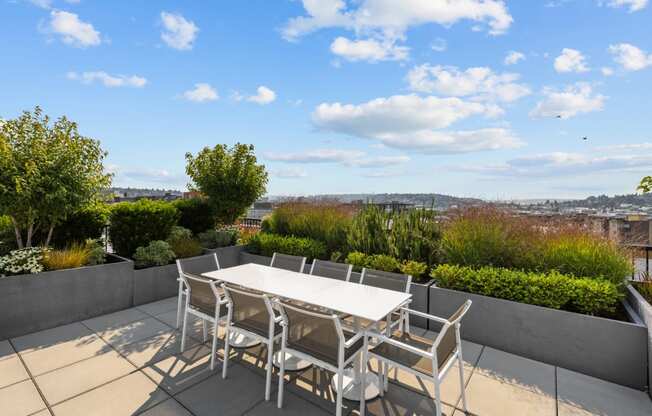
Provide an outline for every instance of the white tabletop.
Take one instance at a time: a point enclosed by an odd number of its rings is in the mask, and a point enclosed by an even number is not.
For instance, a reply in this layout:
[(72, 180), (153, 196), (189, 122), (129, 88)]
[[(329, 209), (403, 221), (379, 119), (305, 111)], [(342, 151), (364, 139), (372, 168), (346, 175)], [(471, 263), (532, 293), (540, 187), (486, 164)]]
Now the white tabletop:
[(201, 274), (203, 276), (263, 292), (268, 294), (311, 304), (372, 321), (380, 321), (411, 299), (411, 294), (398, 292), (359, 284), (294, 272), (262, 265), (252, 263)]

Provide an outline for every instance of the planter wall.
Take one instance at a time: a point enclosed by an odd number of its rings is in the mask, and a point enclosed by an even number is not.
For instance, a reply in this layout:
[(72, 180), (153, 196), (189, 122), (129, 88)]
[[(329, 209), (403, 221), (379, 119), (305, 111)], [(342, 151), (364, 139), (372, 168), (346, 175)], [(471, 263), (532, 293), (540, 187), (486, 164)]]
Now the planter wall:
[(134, 288), (133, 293), (133, 305), (136, 306), (175, 296), (178, 294), (178, 280), (179, 275), (176, 263), (170, 265), (146, 268), (144, 269), (135, 269), (133, 272)]
[(132, 307), (133, 279), (133, 262), (121, 258), (119, 262), (73, 269), (45, 272), (37, 274), (6, 277), (0, 279), (0, 293), (2, 297), (0, 304), (0, 339), (19, 336), (65, 324)]
[(208, 254), (217, 253), (219, 263), (221, 268), (225, 268), (232, 267), (236, 266), (240, 264), (240, 253), (242, 253), (245, 247), (241, 245), (236, 246), (224, 247), (213, 249), (204, 249), (204, 253)]
[[(652, 305), (644, 298), (639, 294), (633, 286), (629, 285), (627, 287), (627, 302), (634, 310), (642, 321), (647, 327), (648, 370), (648, 385), (649, 387), (652, 380)], [(652, 389), (647, 391), (652, 398)]]
[(431, 286), (430, 291), (430, 313), (442, 317), (450, 316), (467, 298), (474, 302), (462, 323), (462, 336), (467, 340), (616, 383), (641, 390), (646, 389), (648, 374), (647, 330), (644, 325), (618, 321), (530, 305)]

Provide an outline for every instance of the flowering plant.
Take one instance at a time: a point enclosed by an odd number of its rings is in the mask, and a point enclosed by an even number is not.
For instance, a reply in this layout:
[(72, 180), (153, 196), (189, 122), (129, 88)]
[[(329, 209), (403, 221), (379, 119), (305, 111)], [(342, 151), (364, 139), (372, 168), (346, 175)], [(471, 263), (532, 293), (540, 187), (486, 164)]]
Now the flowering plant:
[(30, 247), (11, 251), (8, 255), (0, 257), (0, 277), (4, 277), (10, 275), (41, 273), (44, 269), (42, 262), (46, 249), (38, 247)]

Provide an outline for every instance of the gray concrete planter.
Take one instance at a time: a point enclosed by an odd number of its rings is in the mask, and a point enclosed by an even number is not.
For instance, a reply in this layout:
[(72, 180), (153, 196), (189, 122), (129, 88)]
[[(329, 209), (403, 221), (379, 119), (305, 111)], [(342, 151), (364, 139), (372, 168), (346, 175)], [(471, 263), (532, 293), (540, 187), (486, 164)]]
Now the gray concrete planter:
[(253, 263), (258, 264), (265, 265), (269, 266), (271, 262), (271, 257), (263, 256), (249, 253), (245, 251), (241, 251), (239, 257), (239, 264), (244, 264)]
[(171, 265), (160, 266), (141, 269), (135, 269), (133, 272), (134, 287), (133, 294), (133, 305), (135, 306), (148, 303), (178, 295), (178, 280), (179, 274), (176, 264), (169, 264)]
[(244, 251), (244, 246), (240, 245), (224, 247), (213, 249), (204, 249), (205, 254), (209, 254), (216, 253), (218, 258), (219, 263), (221, 268), (225, 268), (232, 267), (236, 266), (240, 264), (240, 253)]
[(647, 327), (638, 323), (631, 323), (557, 310), (431, 286), (430, 290), (429, 309), (431, 314), (444, 317), (449, 316), (468, 298), (474, 302), (462, 323), (462, 336), (467, 340), (623, 385), (642, 390), (646, 389), (648, 376)]
[(14, 337), (128, 308), (132, 306), (133, 280), (133, 265), (131, 261), (114, 256), (120, 261), (101, 265), (0, 278), (0, 293), (2, 297), (0, 304), (0, 339)]
[[(648, 363), (648, 385), (649, 387), (652, 380), (652, 305), (631, 285), (627, 285), (627, 302), (634, 310), (638, 315), (641, 320), (647, 327), (647, 341)], [(651, 397), (652, 397), (652, 390), (647, 390)]]

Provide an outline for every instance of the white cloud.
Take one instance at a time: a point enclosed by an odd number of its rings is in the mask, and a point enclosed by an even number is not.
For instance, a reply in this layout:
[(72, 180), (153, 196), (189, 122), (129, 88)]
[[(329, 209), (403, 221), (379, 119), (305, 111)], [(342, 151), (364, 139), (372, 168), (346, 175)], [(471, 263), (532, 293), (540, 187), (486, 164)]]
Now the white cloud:
[(264, 86), (259, 86), (257, 89), (257, 94), (251, 96), (247, 98), (248, 101), (256, 103), (261, 105), (265, 105), (275, 101), (276, 97), (276, 93), (268, 87)]
[(448, 27), (462, 20), (469, 20), (487, 25), (490, 34), (496, 35), (504, 33), (508, 30), (513, 20), (503, 0), (414, 0), (406, 1), (384, 0), (363, 0), (351, 2), (349, 8), (344, 0), (302, 0), (306, 15), (290, 19), (282, 31), (286, 39), (295, 39), (303, 35), (323, 28), (340, 27), (353, 30), (358, 33), (380, 32), (386, 37), (395, 39), (404, 37), (406, 31), (409, 27), (433, 23)]
[(98, 46), (101, 42), (100, 33), (94, 28), (92, 24), (80, 20), (77, 14), (58, 10), (54, 10), (50, 12), (50, 20), (47, 28), (47, 32), (58, 35), (64, 43), (77, 47)]
[(187, 100), (195, 102), (204, 102), (218, 100), (219, 96), (216, 90), (212, 86), (207, 83), (195, 83), (195, 88), (184, 92), (183, 97)]
[(389, 166), (400, 165), (408, 162), (412, 159), (406, 155), (399, 155), (397, 156), (380, 156), (364, 158), (356, 159), (349, 162), (349, 165), (362, 168), (376, 168)]
[(401, 95), (385, 98), (378, 98), (359, 105), (335, 103), (322, 103), (313, 112), (312, 119), (316, 127), (322, 130), (363, 138), (376, 140), (389, 147), (404, 149), (414, 149), (432, 153), (456, 153), (517, 147), (522, 143), (509, 130), (501, 128), (492, 128), (468, 131), (437, 131), (448, 126), (455, 122), (476, 115), (491, 115), (494, 110), (493, 106), (463, 100), (455, 97), (441, 98), (432, 96), (422, 97), (415, 95)]
[(611, 76), (614, 74), (614, 70), (612, 68), (608, 67), (602, 67), (601, 69), (601, 73), (605, 76)]
[(447, 42), (445, 39), (441, 38), (436, 38), (431, 44), (431, 49), (437, 52), (442, 52), (446, 51), (447, 47)]
[(586, 59), (580, 51), (569, 48), (564, 48), (559, 56), (554, 60), (554, 69), (560, 73), (573, 72), (580, 73), (590, 71), (586, 63)]
[(525, 60), (526, 58), (524, 54), (520, 52), (516, 51), (510, 51), (507, 55), (504, 60), (504, 64), (507, 65), (513, 65), (517, 63), (522, 60)]
[(369, 39), (363, 40), (351, 40), (344, 37), (337, 37), (332, 43), (330, 47), (332, 53), (350, 61), (366, 61), (371, 62), (405, 60), (408, 56), (409, 48), (402, 46), (397, 46), (394, 41)]
[(70, 72), (67, 73), (67, 79), (79, 81), (85, 84), (93, 84), (95, 81), (100, 82), (107, 87), (128, 87), (143, 88), (147, 83), (147, 79), (143, 77), (135, 75), (130, 76), (122, 75), (111, 75), (103, 71), (82, 72), (84, 73)]
[(52, 7), (52, 0), (29, 0), (30, 3), (38, 7), (45, 9), (51, 9)]
[(603, 146), (596, 148), (597, 150), (604, 151), (610, 151), (614, 150), (619, 151), (634, 151), (647, 150), (652, 149), (652, 143), (648, 142), (643, 142), (645, 143), (623, 144)]
[(355, 159), (363, 157), (365, 153), (360, 151), (352, 150), (326, 149), (317, 149), (300, 152), (290, 153), (281, 153), (269, 152), (264, 154), (265, 158), (272, 161), (278, 161), (290, 163), (342, 163), (351, 161)]
[(295, 168), (285, 168), (281, 169), (273, 170), (272, 174), (277, 177), (287, 179), (294, 179), (307, 177), (309, 175), (303, 169)]
[(638, 71), (652, 65), (652, 54), (648, 54), (639, 48), (633, 45), (624, 43), (609, 46), (609, 52), (614, 56), (614, 60), (623, 67), (626, 71)]
[(169, 47), (180, 50), (191, 50), (199, 29), (193, 22), (185, 19), (182, 15), (178, 14), (170, 13), (163, 11), (160, 15), (164, 30), (161, 34), (161, 38)]
[(606, 97), (600, 94), (594, 94), (590, 85), (585, 83), (577, 83), (569, 86), (562, 90), (557, 90), (547, 87), (543, 89), (544, 100), (537, 103), (536, 107), (530, 112), (530, 116), (535, 117), (555, 117), (570, 118), (581, 114), (599, 111), (603, 109)]
[(434, 66), (424, 64), (416, 67), (409, 71), (407, 78), (411, 90), (426, 93), (436, 93), (448, 96), (455, 96), (459, 97), (472, 96), (477, 98), (507, 102), (511, 102), (531, 93), (530, 89), (525, 85), (516, 83), (520, 76), (514, 73), (495, 74), (489, 67), (474, 67), (461, 71), (455, 67)]
[(623, 7), (629, 7), (629, 12), (639, 11), (643, 9), (647, 6), (648, 0), (600, 0), (600, 4), (606, 4), (607, 6), (616, 8)]

